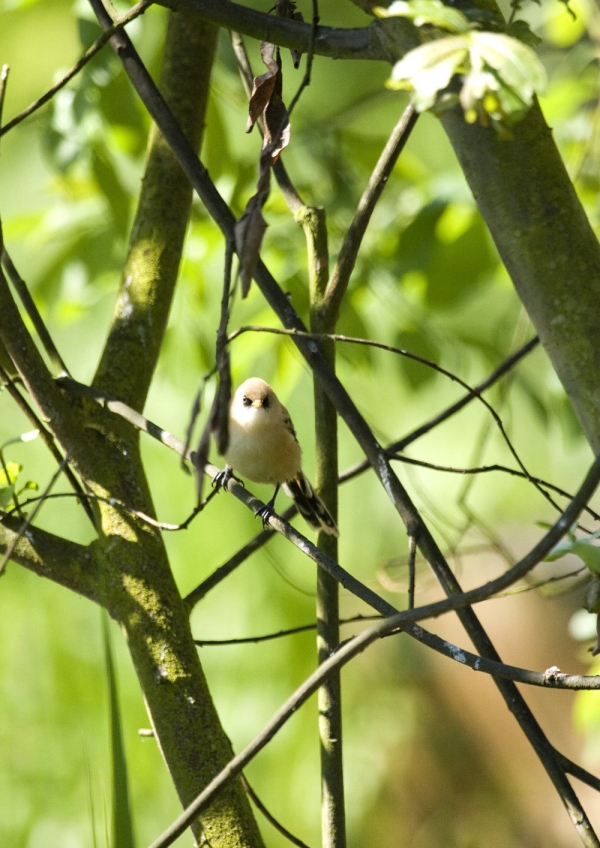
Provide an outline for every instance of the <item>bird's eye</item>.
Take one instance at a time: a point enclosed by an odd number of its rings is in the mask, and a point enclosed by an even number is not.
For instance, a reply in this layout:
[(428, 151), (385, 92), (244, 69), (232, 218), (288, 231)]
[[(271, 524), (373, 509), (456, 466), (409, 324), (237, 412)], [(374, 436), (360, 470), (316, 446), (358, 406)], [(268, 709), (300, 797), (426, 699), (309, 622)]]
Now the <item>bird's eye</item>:
[(244, 406), (248, 406), (252, 405), (252, 403), (251, 399), (246, 396), (243, 396), (243, 402)]
[(262, 404), (262, 405), (264, 408), (268, 408), (270, 405), (270, 400), (268, 396), (267, 396), (263, 399)]

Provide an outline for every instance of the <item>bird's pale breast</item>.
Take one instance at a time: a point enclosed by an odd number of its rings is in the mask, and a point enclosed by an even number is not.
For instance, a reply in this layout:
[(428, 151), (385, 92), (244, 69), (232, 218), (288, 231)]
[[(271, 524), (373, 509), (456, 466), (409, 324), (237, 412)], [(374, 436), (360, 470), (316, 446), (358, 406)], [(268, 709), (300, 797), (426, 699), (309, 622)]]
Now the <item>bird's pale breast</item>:
[(277, 485), (292, 480), (301, 467), (301, 450), (299, 444), (289, 429), (282, 425), (281, 419), (272, 423), (265, 417), (264, 422), (259, 419), (260, 424), (254, 421), (242, 424), (234, 420), (230, 421), (230, 442), (225, 458), (227, 463), (236, 471), (253, 482)]

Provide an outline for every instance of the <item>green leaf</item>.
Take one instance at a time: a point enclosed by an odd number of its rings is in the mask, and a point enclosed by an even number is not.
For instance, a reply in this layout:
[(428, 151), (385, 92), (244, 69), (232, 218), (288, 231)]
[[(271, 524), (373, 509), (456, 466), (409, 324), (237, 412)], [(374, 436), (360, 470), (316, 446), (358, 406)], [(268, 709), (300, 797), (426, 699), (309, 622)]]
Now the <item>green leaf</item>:
[(25, 491), (39, 491), (39, 484), (36, 482), (29, 479), (19, 491), (19, 495), (20, 494)]
[(592, 543), (600, 537), (600, 530), (588, 536), (579, 538), (570, 535), (553, 548), (545, 558), (545, 561), (554, 561), (568, 554), (573, 554), (579, 557), (584, 563), (593, 573), (600, 574), (600, 547)]
[(514, 89), (526, 103), (530, 104), (534, 93), (544, 91), (546, 84), (546, 74), (543, 66), (532, 49), (516, 39), (500, 33), (484, 32), (471, 32), (468, 37), (471, 43), (470, 56), (472, 70), (479, 71), (486, 65), (496, 71), (503, 82)]
[(15, 486), (11, 485), (6, 487), (0, 487), (0, 507), (5, 508), (10, 505), (13, 500), (14, 494), (14, 487)]
[(531, 47), (537, 47), (542, 43), (542, 39), (532, 31), (529, 24), (523, 20), (515, 20), (506, 27), (505, 34), (520, 41), (525, 44)]
[(600, 547), (593, 545), (586, 541), (578, 540), (573, 546), (573, 553), (581, 558), (582, 560), (591, 571), (600, 575)]
[(21, 465), (13, 461), (6, 463), (5, 469), (0, 467), (0, 486), (10, 486), (15, 483), (19, 474), (22, 469)]
[(453, 76), (461, 67), (468, 56), (468, 42), (466, 36), (450, 36), (424, 44), (408, 52), (394, 67), (388, 85), (392, 89), (414, 89), (414, 100), (416, 111), (424, 111), (432, 107), (439, 91), (446, 88)]
[(374, 11), (380, 17), (387, 17), (398, 16), (410, 19), (417, 27), (427, 24), (456, 33), (463, 33), (468, 31), (469, 21), (461, 11), (448, 7), (438, 0), (412, 0), (408, 3), (403, 0), (397, 0), (386, 8), (377, 7)]
[(507, 125), (519, 118), (531, 104), (534, 94), (542, 92), (546, 84), (545, 70), (532, 49), (520, 41), (503, 34), (488, 32), (469, 32), (464, 34), (441, 38), (424, 44), (410, 51), (394, 66), (388, 87), (414, 90), (414, 103), (417, 111), (424, 111), (440, 104), (438, 94), (446, 88), (455, 74), (463, 74), (463, 83), (459, 96), (466, 120), (472, 123), (478, 120), (487, 125), (492, 121), (498, 126)]

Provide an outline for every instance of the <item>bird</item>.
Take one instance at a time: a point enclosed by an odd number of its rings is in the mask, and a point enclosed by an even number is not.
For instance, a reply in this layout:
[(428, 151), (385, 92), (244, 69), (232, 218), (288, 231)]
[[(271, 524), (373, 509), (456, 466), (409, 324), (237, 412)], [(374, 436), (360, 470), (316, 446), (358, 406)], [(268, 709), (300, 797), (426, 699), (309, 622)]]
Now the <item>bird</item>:
[(275, 500), (280, 488), (294, 501), (300, 513), (311, 528), (338, 537), (339, 529), (324, 503), (314, 490), (301, 468), (301, 450), (290, 415), (270, 385), (260, 378), (252, 377), (241, 384), (234, 393), (229, 406), (229, 443), (224, 455), (227, 467), (216, 475), (212, 484), (218, 487), (225, 486), (235, 471), (253, 482), (275, 485), (275, 492), (270, 501), (255, 514), (261, 518), (264, 526), (274, 511)]

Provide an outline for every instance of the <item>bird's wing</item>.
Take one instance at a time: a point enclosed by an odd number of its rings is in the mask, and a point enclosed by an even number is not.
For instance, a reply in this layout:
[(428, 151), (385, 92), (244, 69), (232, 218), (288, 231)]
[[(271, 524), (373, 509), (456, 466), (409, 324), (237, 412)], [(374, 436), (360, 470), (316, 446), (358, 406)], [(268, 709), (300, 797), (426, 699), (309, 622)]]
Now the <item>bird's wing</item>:
[(297, 442), (297, 435), (290, 415), (286, 408), (282, 404), (281, 408), (282, 414), (282, 419), (285, 427), (291, 434)]

